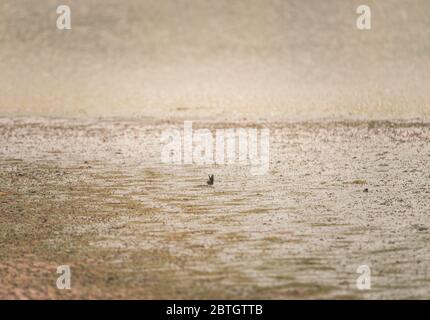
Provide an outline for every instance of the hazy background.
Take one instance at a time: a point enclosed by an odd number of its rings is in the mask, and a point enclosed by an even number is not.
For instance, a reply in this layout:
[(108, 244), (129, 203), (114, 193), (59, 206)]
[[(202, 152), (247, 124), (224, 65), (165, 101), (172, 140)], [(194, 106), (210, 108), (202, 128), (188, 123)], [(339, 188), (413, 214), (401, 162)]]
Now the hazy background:
[[(126, 117), (145, 116), (167, 119), (209, 117), (222, 119), (251, 118), (287, 119), (298, 118), (430, 118), (430, 1), (426, 0), (305, 0), (170, 0), (166, 1), (112, 0), (0, 0), (0, 116), (32, 115), (37, 116), (122, 116)], [(361, 3), (372, 7), (372, 31), (361, 31), (356, 28), (356, 9)], [(56, 7), (62, 4), (70, 5), (72, 10), (72, 30), (59, 31), (56, 27)]]

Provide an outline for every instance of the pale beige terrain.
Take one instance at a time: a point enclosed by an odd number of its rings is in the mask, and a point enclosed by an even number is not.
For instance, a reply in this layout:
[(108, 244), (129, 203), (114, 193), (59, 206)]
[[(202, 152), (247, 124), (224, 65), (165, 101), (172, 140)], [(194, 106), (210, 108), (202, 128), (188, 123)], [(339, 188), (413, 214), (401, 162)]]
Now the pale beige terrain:
[[(249, 119), (266, 118), (280, 120), (315, 118), (407, 119), (430, 119), (430, 41), (430, 2), (426, 0), (365, 0), (372, 12), (372, 29), (365, 31), (356, 29), (357, 7), (364, 4), (362, 0), (159, 0), (37, 0), (1, 0), (0, 8), (0, 116), (105, 117), (156, 117), (164, 120), (182, 118), (189, 120), (196, 117), (225, 118), (228, 122), (245, 115)], [(72, 30), (57, 30), (56, 6), (60, 5), (70, 5)]]
[[(430, 298), (429, 210), (430, 206), (430, 89), (430, 0), (365, 0), (371, 11), (371, 30), (359, 30), (356, 25), (360, 0), (49, 0), (0, 0), (0, 299), (82, 298)], [(182, 126), (182, 120), (193, 120), (196, 128), (269, 127), (271, 134), (270, 169), (264, 176), (252, 176), (248, 166), (165, 165), (161, 161), (161, 130)], [(365, 264), (371, 267), (372, 290), (360, 291), (356, 289), (357, 267)], [(71, 265), (72, 289), (64, 292), (56, 288), (58, 265)], [(58, 5), (70, 5), (72, 30), (57, 29)], [(215, 186), (206, 186), (207, 174), (215, 174)]]
[[(232, 165), (226, 166), (169, 165), (160, 162), (160, 133), (165, 128), (182, 127), (182, 123), (145, 120), (74, 120), (26, 118), (0, 118), (0, 299), (77, 298), (201, 298), (428, 298), (430, 294), (429, 210), (430, 206), (430, 124), (423, 122), (243, 122), (195, 122), (195, 128), (264, 127), (271, 129), (270, 170), (265, 176), (251, 176), (248, 167)], [(69, 264), (72, 271), (72, 290), (64, 291), (56, 289), (56, 267)], [(372, 272), (372, 290), (360, 291), (356, 288), (357, 266), (368, 264)], [(215, 174), (215, 185), (210, 187), (205, 184), (208, 172)]]

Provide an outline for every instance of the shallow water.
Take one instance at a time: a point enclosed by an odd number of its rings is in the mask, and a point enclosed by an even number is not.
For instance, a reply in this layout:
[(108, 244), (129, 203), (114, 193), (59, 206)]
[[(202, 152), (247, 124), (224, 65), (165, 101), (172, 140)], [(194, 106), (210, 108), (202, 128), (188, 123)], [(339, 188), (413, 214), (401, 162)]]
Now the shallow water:
[[(428, 160), (430, 155), (430, 124), (421, 122), (266, 122), (255, 123), (195, 122), (195, 128), (267, 127), (271, 132), (270, 171), (264, 176), (251, 176), (248, 166), (230, 165), (221, 166), (169, 165), (160, 163), (160, 133), (165, 128), (182, 127), (182, 123), (141, 120), (81, 120), (18, 118), (1, 118), (0, 123), (0, 206), (1, 210), (0, 223), (0, 298), (339, 298), (427, 298), (430, 292), (429, 268), (430, 264), (429, 239), (430, 177)], [(56, 266), (65, 264), (72, 267), (72, 290), (60, 291), (55, 288)], [(372, 290), (363, 291), (356, 289), (357, 267), (364, 264), (371, 267)], [(215, 174), (215, 184), (212, 188), (205, 184), (208, 172)]]

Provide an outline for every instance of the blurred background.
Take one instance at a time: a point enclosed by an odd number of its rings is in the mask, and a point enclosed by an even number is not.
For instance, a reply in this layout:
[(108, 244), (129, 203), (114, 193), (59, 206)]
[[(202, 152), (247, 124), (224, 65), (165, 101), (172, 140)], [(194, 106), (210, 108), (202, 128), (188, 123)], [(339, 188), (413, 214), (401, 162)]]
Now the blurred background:
[[(343, 118), (388, 119), (430, 118), (430, 2), (426, 0), (323, 0), (216, 0), (170, 0), (166, 1), (126, 0), (1, 0), (0, 8), (0, 116), (105, 117), (202, 118), (227, 119), (246, 118), (250, 119)], [(356, 28), (357, 8), (362, 3), (372, 8), (372, 30), (362, 32)], [(72, 13), (72, 30), (58, 30), (56, 8), (62, 4), (70, 5)]]

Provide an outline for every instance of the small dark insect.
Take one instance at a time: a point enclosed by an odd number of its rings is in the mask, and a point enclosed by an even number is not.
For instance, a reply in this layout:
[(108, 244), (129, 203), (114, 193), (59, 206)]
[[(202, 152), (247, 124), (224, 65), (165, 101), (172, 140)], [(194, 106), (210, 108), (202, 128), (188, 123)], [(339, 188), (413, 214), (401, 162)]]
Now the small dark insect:
[(212, 174), (213, 175), (208, 175), (209, 179), (207, 180), (207, 184), (209, 185), (213, 185), (214, 183), (214, 175)]
[(365, 192), (367, 193), (369, 191), (368, 188), (366, 188), (362, 191)]

